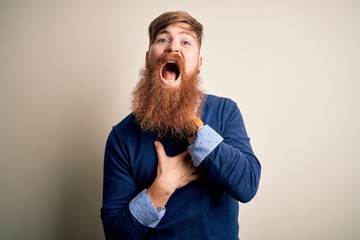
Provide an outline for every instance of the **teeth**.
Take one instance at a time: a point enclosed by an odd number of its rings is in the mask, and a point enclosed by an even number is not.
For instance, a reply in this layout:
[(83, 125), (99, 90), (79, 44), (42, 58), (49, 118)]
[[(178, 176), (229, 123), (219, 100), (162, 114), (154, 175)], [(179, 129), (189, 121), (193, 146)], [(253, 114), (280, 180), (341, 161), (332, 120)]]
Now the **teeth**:
[(173, 83), (177, 80), (163, 80), (166, 81), (168, 83)]

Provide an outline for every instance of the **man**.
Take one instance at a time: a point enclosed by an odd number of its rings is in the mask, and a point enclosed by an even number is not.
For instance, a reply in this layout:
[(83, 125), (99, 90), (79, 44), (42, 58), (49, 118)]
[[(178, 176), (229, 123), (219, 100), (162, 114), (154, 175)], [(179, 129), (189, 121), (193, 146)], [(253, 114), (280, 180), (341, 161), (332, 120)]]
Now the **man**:
[(159, 15), (149, 26), (149, 48), (146, 54), (146, 64), (140, 75), (140, 80), (132, 94), (132, 113), (113, 128), (108, 138), (105, 151), (103, 203), (101, 214), (106, 239), (220, 239), (227, 240), (238, 239), (238, 201), (246, 203), (251, 200), (257, 192), (261, 167), (251, 147), (239, 108), (232, 100), (205, 94), (199, 89), (200, 79), (199, 74), (202, 61), (200, 54), (203, 27), (198, 21), (185, 12), (169, 12)]

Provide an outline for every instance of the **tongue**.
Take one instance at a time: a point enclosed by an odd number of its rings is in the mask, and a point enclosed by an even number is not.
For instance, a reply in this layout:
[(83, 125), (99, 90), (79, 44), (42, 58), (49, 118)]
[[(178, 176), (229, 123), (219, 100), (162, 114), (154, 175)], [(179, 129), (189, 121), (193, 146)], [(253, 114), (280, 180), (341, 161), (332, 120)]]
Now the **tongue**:
[(176, 80), (176, 73), (172, 71), (165, 70), (164, 69), (163, 74), (164, 79), (169, 80)]

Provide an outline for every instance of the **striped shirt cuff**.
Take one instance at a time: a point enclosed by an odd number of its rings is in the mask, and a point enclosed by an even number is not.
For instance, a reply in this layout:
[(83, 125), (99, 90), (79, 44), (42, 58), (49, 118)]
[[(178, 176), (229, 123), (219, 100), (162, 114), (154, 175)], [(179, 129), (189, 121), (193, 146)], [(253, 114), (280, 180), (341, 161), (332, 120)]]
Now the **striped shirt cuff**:
[(165, 207), (162, 211), (158, 212), (154, 206), (153, 206), (149, 196), (147, 195), (146, 190), (146, 189), (141, 192), (129, 203), (129, 207), (130, 211), (135, 218), (143, 225), (148, 227), (155, 228), (165, 214)]
[(204, 159), (223, 141), (223, 138), (214, 130), (209, 126), (208, 125), (204, 125), (204, 127), (198, 132), (195, 140), (194, 143), (188, 146), (188, 149), (193, 161), (193, 164), (195, 167), (199, 166)]

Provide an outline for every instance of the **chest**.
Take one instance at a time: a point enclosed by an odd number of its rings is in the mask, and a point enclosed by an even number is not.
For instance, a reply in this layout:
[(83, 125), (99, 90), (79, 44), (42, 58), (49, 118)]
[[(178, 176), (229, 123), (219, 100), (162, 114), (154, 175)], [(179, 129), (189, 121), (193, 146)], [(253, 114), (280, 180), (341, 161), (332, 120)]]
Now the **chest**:
[(157, 139), (152, 137), (148, 137), (134, 143), (136, 145), (135, 150), (131, 153), (129, 158), (131, 166), (132, 174), (134, 181), (139, 189), (148, 188), (152, 183), (156, 177), (157, 171), (158, 158), (155, 150), (154, 143), (155, 140), (160, 141), (163, 145), (167, 156), (171, 157), (179, 154), (187, 150), (188, 143), (187, 141), (175, 142), (169, 139), (165, 138), (161, 139)]

